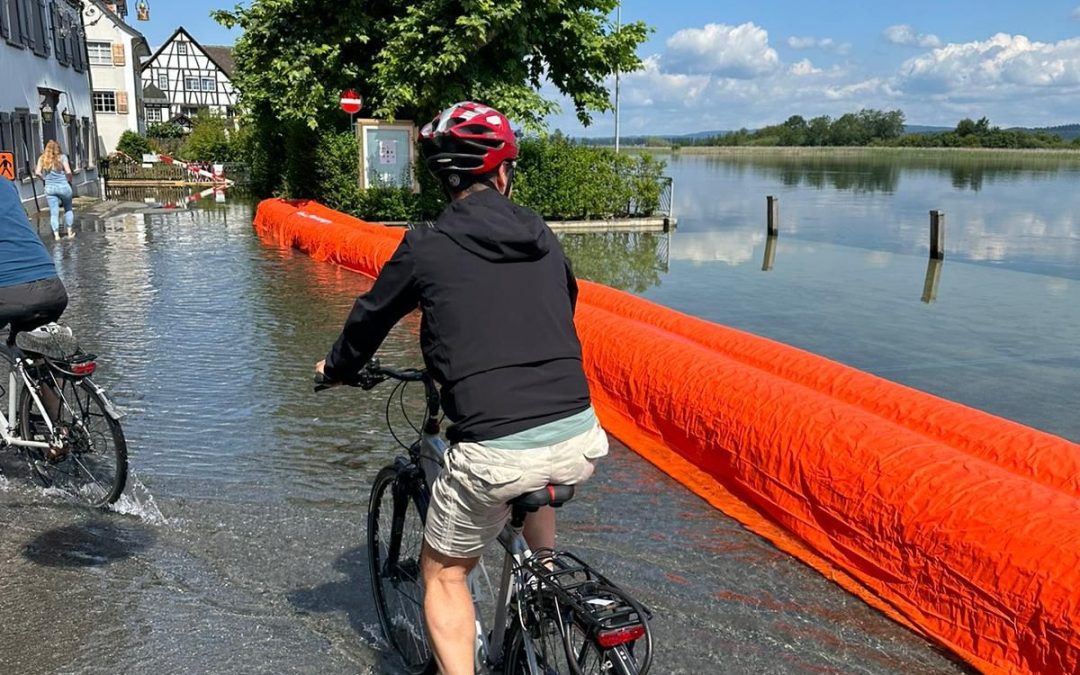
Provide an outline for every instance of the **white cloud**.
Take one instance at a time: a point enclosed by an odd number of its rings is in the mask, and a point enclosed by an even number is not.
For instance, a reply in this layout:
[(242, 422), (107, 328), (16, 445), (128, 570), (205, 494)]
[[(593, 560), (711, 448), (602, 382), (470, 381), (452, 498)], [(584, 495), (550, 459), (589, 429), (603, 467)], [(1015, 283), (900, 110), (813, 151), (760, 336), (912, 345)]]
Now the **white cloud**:
[(798, 50), (813, 49), (819, 49), (827, 51), (832, 51), (841, 54), (845, 54), (849, 52), (851, 48), (850, 43), (837, 43), (834, 39), (830, 38), (802, 37), (792, 36), (787, 39), (787, 44), (790, 48)]
[(905, 24), (900, 24), (887, 27), (883, 33), (884, 37), (890, 42), (894, 44), (905, 45), (913, 45), (921, 47), (937, 47), (941, 45), (941, 41), (935, 34), (922, 34), (916, 33), (912, 26)]
[(814, 66), (809, 59), (804, 59), (790, 66), (790, 73), (797, 76), (815, 75), (822, 73), (821, 69)]
[(689, 28), (678, 31), (666, 43), (667, 49), (663, 58), (665, 71), (693, 74), (710, 74), (722, 77), (741, 79), (749, 79), (773, 72), (780, 66), (780, 60), (776, 50), (768, 45), (768, 32), (752, 23), (745, 23), (738, 26), (731, 26), (724, 24), (708, 24), (701, 28)]
[(1025, 90), (1080, 86), (1080, 37), (1052, 43), (1033, 42), (1025, 36), (1000, 33), (986, 40), (947, 45), (906, 61), (900, 69), (899, 82), (906, 90), (990, 99), (1014, 95)]
[[(821, 115), (837, 116), (864, 108), (903, 110), (909, 123), (954, 126), (959, 118), (988, 116), (995, 125), (1047, 126), (1077, 121), (1076, 102), (1080, 96), (1080, 37), (1046, 44), (1018, 35), (997, 34), (982, 40), (925, 48), (899, 65), (872, 70), (858, 60), (846, 59), (843, 64), (824, 66), (807, 57), (785, 62), (769, 44), (767, 31), (752, 24), (729, 26), (712, 24), (676, 32), (662, 52), (643, 59), (643, 70), (623, 75), (621, 94), (621, 129), (624, 134), (662, 134), (758, 127), (778, 123), (796, 113), (808, 119)], [(573, 117), (572, 106), (562, 98), (567, 113), (551, 119), (551, 125), (573, 134), (606, 135), (613, 133), (613, 114), (597, 115), (595, 126), (582, 130)], [(820, 50), (823, 38), (790, 38), (784, 47), (815, 44)]]

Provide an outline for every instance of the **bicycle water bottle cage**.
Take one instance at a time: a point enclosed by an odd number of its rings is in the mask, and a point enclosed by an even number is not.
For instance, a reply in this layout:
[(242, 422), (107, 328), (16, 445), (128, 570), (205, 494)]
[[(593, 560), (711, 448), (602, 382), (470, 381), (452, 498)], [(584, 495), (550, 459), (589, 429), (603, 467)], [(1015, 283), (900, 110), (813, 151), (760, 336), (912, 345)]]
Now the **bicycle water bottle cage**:
[(648, 633), (647, 621), (652, 617), (652, 612), (578, 557), (568, 552), (539, 551), (522, 565), (538, 580), (534, 591), (542, 604), (558, 610), (559, 615), (572, 617), (588, 637), (603, 649), (610, 649), (622, 644), (634, 642)]

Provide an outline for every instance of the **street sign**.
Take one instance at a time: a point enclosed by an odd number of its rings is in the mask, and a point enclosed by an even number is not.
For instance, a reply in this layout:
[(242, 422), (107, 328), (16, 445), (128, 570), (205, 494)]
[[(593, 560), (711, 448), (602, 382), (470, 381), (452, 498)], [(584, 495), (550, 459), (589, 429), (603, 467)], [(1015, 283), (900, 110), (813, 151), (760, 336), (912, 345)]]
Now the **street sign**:
[(342, 92), (340, 99), (340, 106), (343, 111), (353, 116), (362, 109), (363, 103), (362, 97), (353, 89), (348, 89)]
[(10, 152), (0, 152), (0, 177), (2, 177), (12, 181), (16, 180), (16, 171), (14, 154)]

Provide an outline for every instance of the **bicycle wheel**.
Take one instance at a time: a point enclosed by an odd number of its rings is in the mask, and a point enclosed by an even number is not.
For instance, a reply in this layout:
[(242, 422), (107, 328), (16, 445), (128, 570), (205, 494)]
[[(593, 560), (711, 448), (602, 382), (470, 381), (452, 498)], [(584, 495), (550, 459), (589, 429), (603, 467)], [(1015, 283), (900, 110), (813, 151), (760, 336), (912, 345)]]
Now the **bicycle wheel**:
[[(103, 507), (118, 500), (125, 486), (127, 475), (127, 452), (126, 443), (120, 423), (109, 414), (105, 402), (87, 378), (71, 378), (58, 376), (53, 380), (59, 403), (57, 411), (50, 411), (54, 426), (62, 439), (61, 456), (50, 460), (43, 450), (28, 449), (32, 468), (42, 486), (62, 489), (94, 507)], [(21, 393), (19, 410), (20, 430), (23, 437), (31, 440), (48, 441), (47, 428), (28, 391), (24, 388)]]
[(428, 643), (423, 616), (423, 589), (419, 566), (423, 537), (424, 519), (426, 515), (426, 498), (411, 480), (400, 480), (397, 467), (386, 467), (377, 474), (369, 502), (367, 539), (369, 568), (376, 608), (384, 636), (403, 661), (407, 672), (416, 675), (435, 673), (436, 665)]
[(516, 626), (509, 640), (509, 648), (506, 655), (504, 670), (504, 675), (532, 675), (526, 642), (530, 642), (535, 655), (536, 672), (542, 675), (637, 675), (647, 671), (641, 670), (633, 654), (633, 643), (617, 646), (611, 649), (604, 649), (588, 638), (571, 612), (565, 612), (562, 618), (550, 611), (536, 612), (530, 608), (527, 614), (527, 627), (525, 631)]

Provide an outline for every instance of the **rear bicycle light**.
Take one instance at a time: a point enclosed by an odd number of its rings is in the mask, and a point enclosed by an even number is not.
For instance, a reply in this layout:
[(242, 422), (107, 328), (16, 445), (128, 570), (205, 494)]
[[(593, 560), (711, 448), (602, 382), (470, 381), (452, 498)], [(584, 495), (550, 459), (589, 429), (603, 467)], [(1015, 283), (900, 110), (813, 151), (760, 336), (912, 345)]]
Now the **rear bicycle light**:
[(73, 375), (80, 376), (87, 376), (92, 374), (96, 369), (96, 361), (87, 361), (80, 363), (72, 363), (70, 366), (70, 371)]
[(632, 642), (644, 636), (646, 631), (645, 626), (640, 624), (618, 628), (599, 631), (596, 636), (597, 645), (605, 649), (610, 649), (620, 645)]

